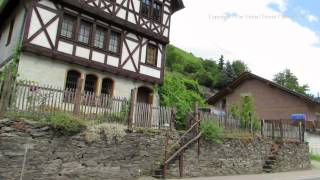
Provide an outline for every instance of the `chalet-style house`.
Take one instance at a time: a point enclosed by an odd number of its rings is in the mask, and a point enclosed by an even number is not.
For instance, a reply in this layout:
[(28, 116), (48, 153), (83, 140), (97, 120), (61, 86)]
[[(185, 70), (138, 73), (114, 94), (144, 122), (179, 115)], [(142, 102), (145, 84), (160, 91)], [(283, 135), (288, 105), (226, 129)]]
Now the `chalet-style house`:
[(268, 120), (288, 120), (292, 114), (305, 114), (307, 117), (307, 121), (314, 122), (318, 120), (318, 112), (320, 112), (320, 103), (302, 94), (295, 92), (277, 84), (273, 82), (248, 72), (244, 73), (216, 94), (208, 99), (207, 102), (215, 107), (223, 110), (228, 111), (231, 105), (239, 102), (241, 96), (253, 96), (255, 103), (256, 111), (261, 119)]
[(33, 81), (40, 84), (49, 84), (55, 87), (62, 87), (70, 89), (77, 87), (78, 78), (83, 78), (84, 82), (82, 86), (84, 91), (91, 92), (97, 95), (104, 94), (129, 98), (132, 89), (138, 88), (138, 101), (148, 103), (157, 103), (157, 97), (153, 92), (154, 85), (163, 83), (166, 46), (169, 42), (171, 15), (184, 7), (182, 0), (19, 0), (15, 1), (9, 0), (4, 0), (0, 10), (0, 64), (2, 68), (12, 60), (14, 49), (21, 43), (22, 47), (18, 67), (19, 79)]

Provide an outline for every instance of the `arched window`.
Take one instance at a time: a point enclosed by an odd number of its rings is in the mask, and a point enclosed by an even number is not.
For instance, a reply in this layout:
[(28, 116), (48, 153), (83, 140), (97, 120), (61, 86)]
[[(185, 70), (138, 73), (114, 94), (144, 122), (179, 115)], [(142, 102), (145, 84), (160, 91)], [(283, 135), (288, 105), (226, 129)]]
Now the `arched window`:
[(95, 93), (96, 91), (97, 84), (97, 80), (98, 78), (94, 75), (87, 75), (85, 81), (84, 91), (86, 92)]
[(114, 84), (113, 85), (113, 80), (106, 78), (104, 80), (103, 78), (101, 89), (101, 95), (107, 95), (112, 96), (113, 92), (113, 88)]
[(81, 76), (81, 74), (77, 71), (73, 70), (69, 70), (71, 71), (68, 71), (67, 76), (65, 89), (70, 89), (75, 90), (77, 88), (77, 84), (79, 79)]

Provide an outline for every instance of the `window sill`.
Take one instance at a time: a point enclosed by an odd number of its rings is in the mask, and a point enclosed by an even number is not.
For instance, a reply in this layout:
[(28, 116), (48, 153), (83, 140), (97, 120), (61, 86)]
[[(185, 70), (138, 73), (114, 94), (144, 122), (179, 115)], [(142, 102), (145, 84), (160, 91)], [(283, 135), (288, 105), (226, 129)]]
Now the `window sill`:
[(154, 65), (146, 63), (142, 63), (140, 64), (154, 69), (160, 70), (162, 68), (160, 68), (156, 65)]
[[(155, 23), (162, 24), (162, 18), (159, 19), (161, 20), (157, 20), (153, 18), (148, 15), (148, 16), (143, 14), (140, 12), (139, 14), (144, 18), (145, 18), (154, 22)], [(163, 16), (163, 14), (160, 15)]]
[(101, 48), (94, 46), (92, 46), (88, 44), (77, 41), (76, 41), (73, 39), (67, 38), (63, 36), (60, 35), (59, 41), (60, 40), (67, 41), (73, 43), (73, 45), (77, 45), (82, 46), (86, 48), (90, 48), (88, 49), (99, 51), (107, 54), (110, 55), (117, 57), (120, 57), (120, 51), (119, 53), (115, 53), (104, 49), (105, 48)]

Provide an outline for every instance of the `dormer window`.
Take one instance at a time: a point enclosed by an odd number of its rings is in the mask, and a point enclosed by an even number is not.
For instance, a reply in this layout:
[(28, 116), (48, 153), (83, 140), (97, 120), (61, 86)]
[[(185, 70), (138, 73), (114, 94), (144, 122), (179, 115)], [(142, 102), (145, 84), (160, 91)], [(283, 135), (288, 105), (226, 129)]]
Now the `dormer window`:
[(162, 5), (161, 3), (154, 0), (142, 0), (141, 2), (141, 6), (140, 13), (144, 16), (148, 17), (156, 21), (161, 21), (162, 9)]
[(82, 21), (80, 25), (80, 29), (79, 34), (78, 41), (83, 43), (88, 44), (89, 42), (91, 31), (91, 29), (92, 25), (86, 22)]
[(73, 34), (75, 26), (75, 18), (71, 16), (65, 15), (64, 14), (62, 25), (60, 35), (61, 33), (61, 36), (72, 39), (73, 38)]

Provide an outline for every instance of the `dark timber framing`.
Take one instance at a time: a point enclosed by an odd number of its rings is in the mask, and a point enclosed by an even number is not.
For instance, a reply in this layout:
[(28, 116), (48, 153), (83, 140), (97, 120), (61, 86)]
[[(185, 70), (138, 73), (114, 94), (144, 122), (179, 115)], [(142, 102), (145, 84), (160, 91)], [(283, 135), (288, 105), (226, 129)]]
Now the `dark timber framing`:
[[(123, 32), (109, 25), (101, 23), (98, 21), (67, 10), (61, 10), (62, 15), (60, 15), (61, 21), (60, 19), (60, 24), (58, 28), (57, 42), (61, 41), (70, 43), (76, 45), (87, 48), (109, 55), (116, 57), (120, 57), (121, 55), (122, 47), (122, 43), (121, 39), (123, 39)], [(76, 19), (73, 30), (73, 36), (72, 38), (68, 38), (61, 35), (61, 31), (62, 23), (64, 16), (65, 15), (70, 16)], [(82, 21), (91, 24), (91, 30), (89, 39), (89, 43), (83, 43), (78, 40), (80, 25)], [(96, 30), (96, 26), (104, 29), (106, 33), (105, 32), (104, 43), (103, 48), (101, 48), (94, 46), (94, 42)], [(109, 43), (111, 31), (119, 34), (120, 36), (119, 45), (117, 53), (111, 52), (109, 49)], [(56, 44), (55, 49), (56, 51), (58, 47)], [(74, 48), (73, 55), (75, 54), (75, 50)], [(30, 38), (28, 41), (30, 42)], [(106, 64), (106, 59), (105, 62)]]
[[(162, 35), (160, 34), (164, 32), (164, 27), (168, 28), (168, 31), (170, 31), (169, 25), (165, 26), (154, 20), (150, 18), (146, 21), (142, 18), (141, 14), (129, 9), (128, 5), (124, 5), (125, 0), (124, 2), (123, 0), (121, 4), (117, 4), (118, 8), (112, 8), (113, 11), (110, 13), (108, 13), (97, 7), (93, 7), (88, 5), (84, 0), (60, 0), (62, 4), (63, 5), (67, 7), (74, 8), (79, 12), (86, 13), (93, 17), (93, 18), (103, 20), (101, 21), (107, 22), (114, 25), (119, 26), (125, 30), (132, 32), (136, 34), (141, 35), (151, 40), (157, 41), (166, 44), (170, 43), (169, 42), (169, 38)], [(138, 22), (142, 22), (139, 24), (134, 24), (126, 20), (120, 18), (115, 15), (118, 11), (119, 13), (120, 8), (122, 8), (126, 10), (126, 12), (131, 12), (132, 13), (140, 17)], [(151, 24), (157, 23), (155, 24), (159, 24), (155, 26), (162, 26), (162, 31), (161, 32), (157, 33), (156, 33), (152, 31), (157, 29), (155, 28), (144, 29), (146, 28), (141, 27), (146, 24)], [(167, 21), (171, 20), (170, 19), (170, 15), (169, 13), (169, 17)], [(126, 13), (126, 19), (128, 15)], [(169, 24), (169, 22), (166, 23)]]
[[(22, 47), (23, 51), (28, 52), (58, 60), (100, 70), (104, 72), (108, 72), (135, 79), (158, 84), (162, 84), (164, 72), (165, 54), (166, 46), (169, 42), (171, 15), (175, 12), (183, 8), (182, 0), (171, 0), (171, 4), (168, 0), (161, 2), (161, 17), (159, 21), (155, 20), (151, 17), (142, 17), (139, 10), (135, 5), (133, 1), (129, 0), (124, 4), (125, 0), (118, 1), (112, 0), (53, 0), (56, 10), (48, 7), (39, 3), (39, 0), (30, 0), (24, 5), (28, 8)], [(156, 52), (162, 54), (162, 63), (158, 66), (156, 61), (155, 66), (148, 65), (146, 62), (141, 62), (142, 50), (150, 43), (154, 44), (157, 48)], [(64, 14), (69, 14), (77, 19), (74, 24), (73, 38), (68, 38), (61, 36), (62, 19)], [(88, 44), (79, 42), (78, 40), (79, 30), (79, 25), (82, 20), (92, 23), (91, 33)], [(119, 53), (113, 53), (108, 51), (109, 41), (109, 35), (112, 30), (120, 34)], [(13, 2), (4, 0), (4, 4), (0, 10), (0, 22), (4, 21), (6, 16), (10, 14), (15, 7), (17, 1)], [(107, 30), (103, 44), (103, 48), (95, 47), (94, 44), (95, 34), (97, 27), (101, 27)], [(32, 11), (38, 17), (41, 28), (30, 37), (28, 37), (31, 20)], [(140, 66), (145, 66), (160, 71), (160, 78), (145, 75), (140, 73)], [(49, 22), (44, 22), (40, 15), (39, 11), (36, 7), (40, 7), (56, 14)], [(37, 45), (31, 44), (32, 40), (40, 35), (43, 32), (48, 41), (47, 48)], [(68, 54), (58, 51), (58, 44), (62, 41), (73, 45), (73, 52)], [(76, 47), (90, 48), (89, 61), (88, 59), (75, 56)], [(58, 31), (55, 39), (51, 39), (47, 28), (57, 20), (59, 18)], [(106, 57), (104, 63), (102, 63), (91, 60), (93, 51), (104, 53)], [(118, 68), (107, 64), (107, 56), (111, 56), (119, 58)], [(123, 69), (125, 64), (131, 60), (136, 72)], [(122, 59), (122, 53), (125, 47), (128, 51), (128, 57)], [(133, 50), (129, 50), (129, 41), (137, 43)], [(118, 17), (121, 10), (125, 12), (125, 17)], [(139, 54), (139, 60), (134, 59), (135, 52)], [(132, 39), (129, 33), (133, 33), (136, 37)], [(133, 14), (134, 21), (131, 17), (130, 22), (128, 16)], [(151, 3), (150, 14), (154, 8)], [(160, 2), (157, 0), (150, 0), (153, 2)], [(167, 19), (163, 20), (164, 13)], [(92, 2), (94, 6), (87, 4)]]
[[(142, 74), (140, 74), (140, 65), (146, 65), (140, 62), (136, 65), (134, 62), (133, 54), (151, 41), (142, 42), (144, 38), (137, 36), (138, 40), (133, 39), (127, 36), (130, 32), (122, 30), (122, 31), (117, 28), (115, 28), (110, 24), (105, 24), (96, 19), (85, 16), (75, 11), (75, 12), (66, 10), (61, 7), (61, 10), (53, 10), (47, 7), (37, 3), (34, 1), (32, 7), (29, 9), (28, 14), (26, 26), (26, 32), (24, 35), (24, 39), (22, 49), (23, 51), (35, 53), (35, 54), (75, 64), (115, 74), (121, 75), (125, 77), (129, 77), (134, 79), (157, 84), (162, 84), (164, 72), (161, 68), (152, 66), (151, 68), (161, 71), (160, 78), (157, 78)], [(121, 34), (120, 49), (120, 54), (116, 54), (100, 48), (95, 47), (91, 42), (90, 46), (89, 44), (82, 43), (76, 40), (79, 32), (80, 20), (84, 20), (93, 24), (97, 26), (97, 25), (116, 32)], [(38, 6), (52, 12), (59, 14), (56, 16), (45, 25), (41, 22), (42, 28), (29, 38), (28, 37), (28, 30), (30, 26), (31, 20), (31, 14), (33, 9)], [(118, 68), (107, 64), (107, 58), (104, 63), (100, 63), (95, 61), (82, 58), (75, 55), (76, 46), (87, 48), (102, 53), (106, 54), (106, 56), (113, 56), (119, 58), (119, 63)], [(56, 42), (50, 42), (52, 50), (46, 48), (31, 44), (32, 39), (38, 35), (43, 31), (46, 32), (46, 29), (50, 24), (58, 18), (60, 18), (57, 35)], [(76, 21), (72, 39), (61, 36), (60, 34), (62, 23), (63, 14), (67, 14), (76, 18)], [(122, 54), (123, 48), (129, 49), (126, 39), (138, 43), (138, 44), (133, 51), (129, 53), (129, 57), (122, 62), (122, 65), (120, 61)], [(58, 43), (62, 41), (63, 42), (71, 43), (74, 47), (71, 55), (58, 51)], [(123, 69), (124, 64), (129, 61), (132, 61), (136, 72), (131, 71)], [(46, 37), (50, 41), (48, 33), (45, 33)], [(40, 21), (42, 20), (38, 13), (36, 13)], [(165, 47), (162, 43), (155, 41), (157, 45), (161, 44)], [(90, 39), (92, 40), (94, 33), (93, 31)], [(106, 44), (108, 45), (109, 41), (108, 37)], [(92, 53), (90, 53), (89, 59), (91, 59)], [(163, 54), (163, 50), (159, 48), (162, 54)], [(141, 60), (141, 50), (139, 54)], [(125, 43), (125, 47), (121, 45)], [(163, 61), (162, 68), (164, 64)]]
[(105, 64), (81, 58), (71, 55), (66, 54), (58, 51), (53, 51), (49, 49), (27, 43), (23, 45), (23, 51), (30, 52), (40, 56), (44, 56), (61, 61), (79, 65), (85, 67), (93, 68), (99, 70), (103, 72), (107, 72), (112, 73), (117, 75), (121, 75), (125, 77), (129, 77), (134, 79), (157, 84), (162, 84), (163, 82), (163, 77), (162, 75), (160, 79), (130, 71), (122, 69)]

